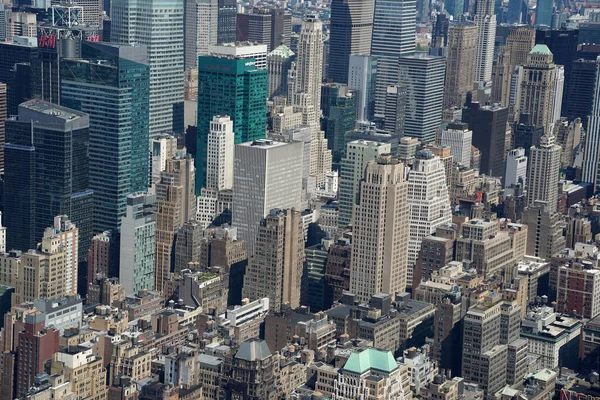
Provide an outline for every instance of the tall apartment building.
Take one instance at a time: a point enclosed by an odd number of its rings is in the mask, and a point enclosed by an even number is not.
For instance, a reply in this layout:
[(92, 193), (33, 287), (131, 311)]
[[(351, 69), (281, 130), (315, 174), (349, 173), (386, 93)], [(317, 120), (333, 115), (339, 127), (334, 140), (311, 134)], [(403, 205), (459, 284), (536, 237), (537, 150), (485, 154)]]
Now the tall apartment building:
[[(140, 45), (121, 45), (87, 41), (82, 44), (81, 56), (77, 58), (62, 59), (61, 64), (61, 101), (63, 105), (76, 109), (89, 115), (89, 165), (90, 187), (93, 191), (93, 228), (95, 232), (120, 228), (121, 217), (125, 214), (126, 198), (129, 194), (139, 191), (145, 191), (148, 186), (148, 155), (149, 125), (148, 118), (150, 69), (148, 63), (147, 47)], [(105, 61), (99, 63), (95, 61), (100, 59)]]
[(469, 130), (467, 124), (458, 122), (454, 122), (447, 125), (446, 130), (442, 130), (440, 138), (440, 144), (443, 146), (449, 146), (453, 157), (454, 161), (466, 167), (470, 167), (471, 163), (471, 149), (473, 132)]
[(184, 69), (184, 0), (124, 0), (113, 3), (111, 31), (111, 43), (124, 44), (140, 44), (146, 46), (148, 54), (148, 62), (150, 71), (149, 86), (149, 132), (151, 137), (160, 133), (172, 131), (178, 133), (183, 131)]
[[(44, 231), (44, 237), (49, 237), (58, 236), (65, 252), (65, 293), (69, 295), (73, 295), (78, 293), (78, 265), (80, 261), (85, 259), (85, 254), (79, 254), (79, 229), (69, 219), (67, 215), (61, 215), (54, 218), (54, 223)], [(89, 247), (89, 240), (85, 246), (85, 248)]]
[(450, 26), (448, 33), (448, 40), (446, 64), (446, 78), (444, 90), (444, 101), (443, 105), (444, 109), (455, 107), (462, 107), (465, 102), (467, 93), (473, 90), (473, 83), (475, 79), (475, 64), (468, 61), (476, 59), (477, 49), (478, 27), (474, 25), (461, 24)]
[(408, 281), (412, 283), (412, 267), (416, 262), (421, 246), (421, 240), (435, 232), (438, 226), (451, 223), (451, 211), (444, 166), (439, 157), (434, 156), (430, 150), (422, 150), (417, 152), (413, 167), (408, 174), (408, 201), (410, 209), (410, 222), (408, 256), (409, 272)]
[(209, 45), (213, 45), (217, 44), (218, 21), (218, 0), (184, 0), (184, 69), (197, 68), (198, 56), (204, 56), (209, 54)]
[(499, 105), (485, 106), (474, 101), (469, 107), (463, 107), (461, 121), (467, 123), (469, 127), (473, 132), (472, 141), (472, 145), (481, 151), (481, 161), (479, 169), (481, 173), (497, 177), (501, 177), (503, 172), (503, 166), (506, 149), (506, 137), (510, 134), (510, 130), (507, 125), (508, 115), (508, 108)]
[(494, 15), (494, 2), (491, 0), (482, 0), (477, 2), (474, 18), (474, 22), (478, 29), (477, 42), (477, 47), (475, 73), (475, 82), (486, 82), (491, 81), (494, 53), (494, 43), (496, 32), (496, 15)]
[(161, 174), (160, 182), (156, 184), (156, 203), (157, 207), (156, 220), (156, 249), (155, 290), (162, 291), (164, 283), (172, 268), (173, 251), (175, 235), (184, 222), (194, 219), (196, 215), (196, 202), (194, 186), (195, 172), (192, 158), (184, 152), (178, 152), (173, 158), (167, 161), (166, 168)]
[(407, 284), (409, 212), (407, 199), (408, 185), (405, 175), (405, 165), (387, 154), (368, 162), (359, 188), (358, 203), (354, 208), (353, 241), (351, 260), (350, 289), (360, 302), (368, 302), (376, 293), (400, 293), (405, 291)]
[(199, 56), (198, 75), (199, 88), (198, 93), (198, 104), (196, 166), (196, 195), (200, 194), (200, 190), (206, 186), (206, 167), (208, 138), (211, 121), (215, 115), (229, 115), (233, 122), (233, 131), (235, 135), (235, 144), (264, 138), (266, 122), (266, 100), (268, 93), (268, 79), (266, 45), (238, 44), (210, 46), (210, 56)]
[(94, 236), (91, 240), (90, 247), (88, 251), (88, 269), (87, 280), (88, 284), (96, 280), (99, 274), (106, 278), (116, 275), (117, 271), (119, 251), (117, 238), (113, 231), (105, 231)]
[(356, 120), (359, 121), (373, 120), (375, 101), (376, 73), (377, 61), (374, 57), (360, 54), (352, 54), (349, 56), (348, 75), (348, 87), (355, 93), (357, 106), (357, 111)]
[(425, 143), (435, 140), (435, 133), (440, 124), (442, 114), (446, 60), (442, 57), (431, 56), (424, 53), (416, 53), (415, 55), (403, 56), (399, 57), (398, 62), (399, 83), (407, 86), (407, 94), (404, 112), (403, 135), (417, 138)]
[(553, 60), (553, 56), (549, 49), (546, 45), (538, 44), (532, 49), (527, 58), (527, 61), (523, 69), (523, 79), (521, 83), (520, 93), (519, 108), (519, 112), (531, 114), (533, 124), (544, 127), (545, 132), (550, 132), (555, 116), (555, 98), (562, 102), (562, 85), (559, 83), (557, 88), (557, 70), (556, 65)]
[(416, 0), (390, 0), (376, 2), (374, 11), (373, 28), (371, 47), (371, 55), (377, 58), (377, 70), (375, 102), (375, 116), (384, 117), (385, 102), (387, 87), (398, 84), (398, 57), (404, 55), (412, 55), (415, 51), (416, 19)]
[(243, 297), (253, 300), (268, 298), (270, 309), (278, 313), (286, 304), (295, 309), (300, 306), (301, 282), (305, 255), (303, 225), (300, 212), (293, 209), (282, 210), (274, 209), (260, 222), (254, 247), (254, 254), (250, 259), (244, 278)]
[(532, 147), (530, 151), (529, 160), (528, 173), (527, 206), (533, 206), (543, 203), (546, 207), (547, 211), (551, 213), (556, 212), (557, 208), (558, 194), (558, 184), (560, 169), (561, 146), (555, 143), (555, 137), (551, 135), (544, 135), (542, 139), (539, 147)]
[(48, 226), (53, 226), (54, 216), (67, 214), (79, 230), (80, 249), (87, 250), (92, 231), (92, 192), (89, 188), (88, 163), (89, 119), (87, 114), (39, 100), (31, 100), (19, 105), (19, 115), (6, 121), (7, 141), (5, 148), (6, 161), (4, 195), (6, 200), (4, 209), (7, 232), (7, 246), (11, 249), (27, 250), (34, 249)]
[(358, 198), (360, 181), (363, 179), (365, 170), (368, 162), (374, 160), (382, 155), (391, 153), (391, 145), (373, 141), (357, 140), (348, 143), (346, 146), (346, 156), (342, 159), (339, 182), (339, 205), (338, 226), (341, 232), (353, 221), (353, 210)]
[(249, 255), (253, 255), (260, 221), (273, 209), (278, 208), (284, 209), (288, 208), (301, 209), (302, 199), (302, 186), (303, 142), (286, 143), (263, 139), (236, 145), (234, 160), (234, 175), (232, 213), (232, 225), (238, 229), (238, 237), (246, 243)]
[(373, 20), (374, 13), (375, 1), (371, 0), (364, 1), (359, 0), (334, 0), (331, 4), (330, 41), (328, 78), (332, 79), (336, 82), (345, 84), (349, 84), (349, 56), (355, 54), (369, 57), (371, 49)]
[(136, 294), (143, 289), (154, 290), (155, 282), (156, 225), (156, 195), (137, 193), (128, 196), (126, 213), (121, 222), (120, 255), (120, 267), (119, 276), (126, 295)]

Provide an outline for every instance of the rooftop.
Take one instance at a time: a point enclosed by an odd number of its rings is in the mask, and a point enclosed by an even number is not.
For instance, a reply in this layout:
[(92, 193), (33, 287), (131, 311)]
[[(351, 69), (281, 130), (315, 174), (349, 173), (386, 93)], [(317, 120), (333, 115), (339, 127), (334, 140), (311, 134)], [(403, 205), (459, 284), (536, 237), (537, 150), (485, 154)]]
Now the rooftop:
[(240, 345), (239, 349), (235, 355), (235, 358), (239, 359), (243, 359), (249, 361), (262, 360), (267, 358), (272, 355), (265, 340), (252, 339), (249, 340), (245, 341)]
[(551, 55), (552, 55), (552, 53), (546, 44), (536, 44), (529, 54)]
[(370, 369), (374, 369), (385, 372), (391, 372), (397, 368), (399, 368), (391, 352), (380, 350), (373, 348), (367, 348), (358, 352), (353, 352), (348, 359), (343, 369), (346, 371), (361, 374)]

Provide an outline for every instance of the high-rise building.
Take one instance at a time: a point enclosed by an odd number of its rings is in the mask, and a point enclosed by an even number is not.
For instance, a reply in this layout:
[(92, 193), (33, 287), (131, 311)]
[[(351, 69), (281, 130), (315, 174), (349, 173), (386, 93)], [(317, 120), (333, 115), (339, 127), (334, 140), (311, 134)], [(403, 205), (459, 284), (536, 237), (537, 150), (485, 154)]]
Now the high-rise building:
[[(523, 70), (523, 79), (521, 83), (519, 106), (519, 112), (531, 114), (532, 122), (535, 125), (544, 127), (545, 132), (550, 132), (552, 124), (555, 122), (555, 99), (557, 99), (559, 105), (562, 100), (562, 93), (559, 98), (556, 97), (557, 69), (553, 60), (553, 56), (549, 49), (546, 45), (537, 44), (530, 52)], [(559, 89), (562, 92), (562, 88), (559, 83)]]
[(514, 188), (516, 185), (520, 184), (523, 189), (527, 182), (527, 163), (528, 159), (525, 155), (525, 150), (522, 148), (517, 148), (508, 151), (506, 156), (504, 173), (503, 178), (503, 188), (506, 190), (510, 188)]
[(593, 110), (595, 89), (595, 85), (591, 85), (590, 82), (595, 82), (597, 72), (598, 64), (597, 60), (590, 60), (582, 58), (573, 61), (571, 73), (572, 80), (569, 87), (564, 86), (565, 95), (570, 100), (562, 105), (562, 114), (570, 120), (580, 118), (586, 133), (588, 130), (588, 124), (589, 120), (585, 116), (591, 116)]
[(0, 170), (4, 171), (4, 155), (5, 133), (5, 122), (7, 118), (7, 85), (4, 83), (0, 83)]
[(106, 231), (94, 236), (91, 240), (90, 247), (88, 251), (88, 265), (87, 282), (89, 284), (95, 281), (99, 275), (106, 278), (116, 276), (118, 272), (117, 268), (119, 260), (118, 259), (119, 255), (118, 240), (113, 231)]
[(432, 32), (432, 37), (430, 51), (429, 51), (431, 55), (440, 56), (446, 56), (447, 53), (448, 39), (450, 23), (448, 16), (444, 13), (436, 14), (436, 18), (433, 23)]
[(404, 164), (386, 154), (368, 162), (359, 188), (358, 203), (354, 208), (353, 239), (351, 261), (350, 290), (360, 302), (366, 302), (374, 295), (380, 293), (399, 293), (405, 291), (407, 284), (407, 261), (409, 221), (409, 210), (407, 201), (408, 185), (405, 177)]
[(444, 109), (452, 107), (462, 107), (465, 102), (467, 93), (473, 90), (473, 84), (475, 77), (475, 63), (466, 61), (475, 59), (477, 52), (477, 37), (478, 27), (474, 25), (459, 24), (450, 26), (448, 33), (448, 40), (446, 66), (446, 79), (444, 91)]
[(544, 135), (542, 139), (539, 147), (532, 147), (530, 151), (527, 177), (528, 182), (527, 189), (527, 206), (533, 206), (540, 204), (544, 204), (548, 212), (553, 213), (557, 211), (558, 191), (558, 185), (560, 169), (561, 146), (555, 143), (555, 137), (551, 135)]
[(506, 136), (511, 133), (507, 125), (508, 113), (508, 109), (499, 105), (485, 106), (474, 101), (469, 107), (464, 107), (462, 111), (462, 122), (466, 122), (473, 133), (472, 141), (472, 145), (481, 151), (481, 157), (480, 172), (489, 175), (501, 177), (503, 172), (503, 165), (506, 148)]
[(582, 182), (592, 183), (595, 193), (600, 185), (600, 98), (600, 60), (596, 60), (595, 69), (593, 100), (587, 133), (585, 141), (585, 145), (582, 170)]
[(370, 55), (371, 48), (374, 7), (375, 0), (333, 0), (331, 4), (330, 39), (330, 45), (328, 77), (336, 82), (345, 84), (349, 83), (348, 70), (349, 72), (349, 58), (351, 54), (357, 54), (365, 56)]
[(167, 161), (168, 160), (174, 157), (177, 151), (177, 138), (168, 134), (160, 134), (152, 139), (150, 142), (151, 154), (151, 185), (152, 189), (160, 180), (161, 172), (166, 169)]
[[(39, 51), (36, 40), (27, 40), (23, 39), (17, 43), (5, 42), (0, 42), (0, 82), (7, 83), (7, 99), (8, 115), (13, 115), (18, 113), (18, 105), (26, 100), (23, 95), (28, 95), (27, 98), (31, 98), (31, 86), (30, 79), (27, 75), (31, 75), (31, 65), (34, 59), (36, 59)], [(21, 71), (25, 76), (18, 75)], [(2, 19), (0, 10), (0, 12), (0, 22)]]
[(446, 61), (444, 57), (431, 56), (425, 53), (418, 53), (414, 55), (398, 57), (398, 64), (399, 82), (407, 86), (407, 94), (404, 112), (403, 135), (417, 138), (423, 143), (434, 141), (436, 131), (439, 127), (442, 115)]
[(199, 56), (198, 81), (199, 86), (198, 93), (197, 145), (196, 160), (196, 193), (199, 194), (201, 189), (206, 186), (206, 172), (207, 142), (210, 129), (210, 123), (215, 115), (229, 115), (233, 122), (233, 130), (236, 144), (254, 140), (264, 138), (266, 130), (266, 101), (268, 93), (268, 78), (266, 52), (266, 45), (233, 45), (211, 46), (211, 56)]
[(199, 262), (201, 258), (202, 248), (202, 241), (204, 237), (204, 231), (199, 223), (193, 219), (184, 223), (177, 233), (176, 238), (175, 246), (174, 269), (175, 273), (181, 273), (181, 271), (188, 268), (188, 263), (193, 262)]
[(184, 0), (184, 36), (185, 40), (184, 51), (184, 69), (197, 68), (198, 56), (204, 56), (209, 54), (209, 45), (213, 45), (217, 44), (218, 19), (218, 0)]
[[(84, 42), (82, 46), (81, 58), (63, 59), (61, 63), (61, 100), (64, 105), (88, 114), (90, 127), (89, 132), (89, 165), (90, 187), (93, 191), (93, 231), (102, 231), (120, 228), (120, 218), (125, 214), (126, 198), (129, 194), (146, 190), (148, 186), (148, 156), (149, 126), (148, 117), (150, 72), (145, 46), (118, 45), (99, 42)], [(101, 64), (95, 60), (104, 60)]]
[(408, 263), (409, 267), (408, 282), (412, 282), (412, 267), (418, 258), (422, 239), (434, 233), (439, 225), (451, 224), (451, 214), (449, 196), (444, 165), (440, 159), (429, 150), (422, 150), (417, 152), (412, 168), (408, 174), (408, 202), (410, 209), (410, 224), (408, 248)]
[(486, 82), (491, 81), (494, 53), (494, 43), (496, 32), (496, 17), (494, 14), (494, 0), (481, 0), (476, 2), (476, 9), (474, 17), (474, 22), (478, 29), (475, 74), (475, 82)]
[(349, 58), (348, 86), (355, 94), (357, 106), (357, 110), (356, 121), (365, 121), (372, 120), (374, 115), (377, 60), (373, 57), (359, 54), (351, 54)]
[(557, 281), (557, 289), (556, 310), (559, 312), (579, 314), (584, 318), (592, 318), (600, 314), (600, 300), (596, 294), (600, 289), (600, 271), (593, 269), (586, 269), (582, 263), (574, 263), (571, 265), (563, 265), (558, 268)]
[(106, 370), (103, 366), (103, 358), (93, 353), (93, 349), (89, 347), (74, 346), (61, 349), (53, 354), (51, 368), (51, 373), (63, 375), (65, 380), (70, 383), (71, 390), (79, 398), (88, 398), (96, 400), (106, 398), (107, 392), (106, 380), (107, 380)]
[(354, 131), (356, 117), (356, 100), (355, 93), (349, 90), (348, 86), (336, 83), (331, 84), (326, 84), (322, 86), (322, 103), (323, 117), (321, 122), (321, 126), (327, 140), (328, 146), (332, 153), (332, 163), (338, 165), (343, 157), (345, 152), (346, 142), (346, 133)]
[(18, 335), (18, 355), (16, 369), (17, 373), (16, 392), (18, 396), (25, 395), (34, 384), (34, 379), (37, 375), (45, 372), (45, 366), (47, 362), (52, 360), (53, 353), (59, 351), (59, 340), (60, 334), (55, 328), (49, 327), (45, 328), (45, 318), (44, 313), (37, 311), (26, 316), (24, 328)]
[(58, 215), (67, 215), (79, 229), (79, 245), (83, 252), (87, 251), (92, 234), (92, 192), (89, 188), (88, 178), (89, 115), (39, 100), (32, 100), (19, 105), (19, 115), (6, 120), (6, 136), (5, 155), (6, 159), (4, 192), (5, 200), (5, 217), (8, 234), (7, 245), (10, 249), (28, 250), (34, 249), (43, 235), (45, 228), (53, 225), (54, 217)]
[[(564, 231), (562, 219), (562, 214), (555, 212), (549, 212), (545, 206), (531, 206), (523, 211), (522, 218), (522, 223), (528, 226), (527, 233), (527, 244), (526, 253), (528, 256), (539, 257), (545, 259), (549, 259), (565, 248), (566, 242), (563, 232)], [(531, 177), (527, 179), (531, 182)]]
[(554, 8), (554, 0), (541, 0), (537, 2), (535, 13), (535, 26), (545, 26), (550, 27), (552, 24), (552, 19)]
[(392, 86), (388, 86), (386, 94), (385, 115), (383, 129), (387, 134), (402, 138), (404, 135), (405, 120), (407, 108), (408, 94), (408, 85), (404, 83)]
[(120, 282), (124, 289), (126, 295), (135, 294), (143, 289), (154, 290), (155, 282), (156, 227), (156, 195), (141, 193), (136, 193), (127, 197), (127, 206), (126, 213), (121, 222), (120, 253), (120, 269), (119, 274)]
[(271, 311), (280, 312), (286, 303), (292, 310), (300, 306), (301, 283), (303, 267), (305, 257), (304, 244), (303, 224), (300, 212), (293, 209), (282, 210), (274, 209), (261, 221), (257, 232), (254, 255), (250, 259), (244, 278), (243, 297), (255, 300), (268, 297)]
[(382, 155), (391, 153), (391, 145), (388, 143), (381, 143), (373, 141), (359, 140), (349, 142), (346, 146), (346, 153), (341, 163), (339, 183), (339, 204), (338, 227), (341, 232), (353, 221), (353, 210), (358, 198), (360, 181), (363, 179), (365, 169), (369, 161), (374, 160)]
[(167, 160), (166, 167), (161, 173), (161, 179), (156, 185), (156, 203), (157, 207), (156, 218), (156, 249), (155, 290), (162, 291), (164, 283), (167, 279), (171, 270), (172, 264), (175, 235), (184, 222), (191, 220), (196, 217), (196, 200), (194, 187), (195, 171), (192, 158), (183, 151), (178, 153), (171, 159)]
[(211, 122), (208, 138), (207, 155), (207, 167), (206, 188), (218, 191), (232, 189), (233, 185), (234, 144), (234, 140), (233, 123), (228, 115), (222, 115), (220, 116), (215, 116)]
[(149, 87), (149, 131), (151, 137), (160, 133), (172, 131), (178, 133), (183, 131), (184, 69), (184, 0), (124, 0), (113, 3), (111, 33), (111, 43), (124, 44), (138, 44), (145, 45), (147, 49), (150, 72)]
[(471, 161), (471, 149), (473, 132), (469, 130), (467, 124), (458, 122), (449, 123), (445, 130), (441, 131), (440, 142), (441, 146), (449, 146), (453, 157), (454, 161), (466, 167), (470, 167)]
[(383, 118), (384, 114), (387, 87), (398, 84), (398, 57), (404, 55), (412, 55), (415, 51), (416, 19), (416, 0), (377, 0), (375, 4), (371, 50), (371, 55), (377, 58), (377, 70), (375, 104), (375, 115)]
[(278, 96), (287, 97), (288, 93), (288, 75), (295, 57), (295, 53), (290, 50), (288, 46), (282, 44), (269, 53), (267, 57), (268, 81), (268, 97), (271, 98)]
[[(69, 295), (74, 295), (78, 293), (78, 262), (85, 259), (85, 255), (79, 253), (79, 229), (70, 221), (66, 215), (55, 216), (53, 225), (47, 227), (44, 233), (44, 237), (50, 237), (57, 236), (65, 251), (65, 283), (65, 293)], [(85, 247), (89, 248), (89, 240)]]
[(234, 160), (234, 173), (232, 213), (232, 225), (238, 229), (238, 237), (246, 243), (249, 255), (253, 255), (260, 221), (273, 209), (278, 208), (284, 209), (292, 208), (300, 211), (302, 202), (302, 188), (303, 142), (282, 143), (271, 140), (263, 139), (236, 145)]
[(232, 43), (236, 41), (236, 29), (237, 9), (236, 0), (218, 0), (218, 13), (217, 36), (217, 43)]

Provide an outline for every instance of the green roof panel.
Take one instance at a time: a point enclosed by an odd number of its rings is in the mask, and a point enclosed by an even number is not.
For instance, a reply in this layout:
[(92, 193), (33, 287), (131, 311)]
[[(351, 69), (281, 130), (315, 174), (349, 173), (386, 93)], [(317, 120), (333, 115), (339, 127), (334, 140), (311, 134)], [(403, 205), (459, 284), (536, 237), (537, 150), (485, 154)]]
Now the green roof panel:
[(394, 370), (398, 367), (396, 362), (391, 352), (389, 351), (384, 351), (372, 348), (368, 348), (359, 352), (353, 352), (348, 359), (343, 369), (350, 372), (361, 374), (370, 369), (374, 369), (386, 372), (390, 372)]

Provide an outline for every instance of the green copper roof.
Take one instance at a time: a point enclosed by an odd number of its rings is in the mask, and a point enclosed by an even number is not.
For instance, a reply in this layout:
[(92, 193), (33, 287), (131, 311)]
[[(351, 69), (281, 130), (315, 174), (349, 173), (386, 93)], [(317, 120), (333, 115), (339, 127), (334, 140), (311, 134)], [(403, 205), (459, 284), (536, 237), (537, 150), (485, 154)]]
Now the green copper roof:
[(294, 56), (295, 54), (289, 47), (284, 44), (282, 44), (273, 50), (269, 55), (270, 56), (279, 56), (287, 58)]
[(398, 367), (396, 362), (391, 352), (389, 351), (384, 351), (372, 348), (368, 348), (359, 352), (353, 352), (348, 359), (343, 369), (346, 371), (352, 372), (360, 374), (370, 369), (375, 369), (386, 372), (390, 372), (394, 370)]
[(548, 47), (544, 44), (536, 44), (529, 54), (537, 54), (548, 55), (552, 55), (552, 53)]

